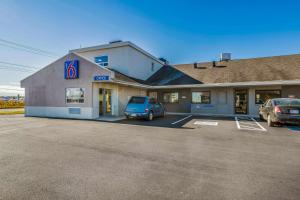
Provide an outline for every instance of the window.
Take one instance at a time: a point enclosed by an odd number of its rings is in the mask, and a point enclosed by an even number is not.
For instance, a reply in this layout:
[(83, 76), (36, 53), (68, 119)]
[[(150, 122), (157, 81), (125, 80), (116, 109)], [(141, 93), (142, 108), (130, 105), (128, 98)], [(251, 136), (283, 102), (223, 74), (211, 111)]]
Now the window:
[(281, 96), (281, 91), (279, 90), (256, 90), (255, 95), (255, 103), (258, 104), (263, 104), (268, 100), (274, 98), (280, 98)]
[(202, 92), (192, 92), (192, 103), (206, 104), (210, 104), (210, 92), (208, 91), (204, 91)]
[(156, 104), (157, 102), (155, 98), (149, 98), (149, 103), (152, 104)]
[(104, 67), (108, 66), (108, 56), (98, 56), (94, 58), (95, 62), (99, 65)]
[(84, 97), (85, 89), (83, 88), (66, 88), (66, 103), (84, 103)]
[(149, 92), (149, 97), (157, 99), (157, 92)]
[(295, 106), (299, 107), (300, 105), (300, 100), (298, 99), (277, 99), (279, 100), (274, 100), (275, 105), (288, 106)]
[(134, 104), (144, 104), (145, 100), (145, 97), (132, 97), (129, 102), (129, 103)]
[(166, 103), (178, 103), (178, 92), (173, 92), (171, 93), (164, 93), (163, 97), (163, 101)]

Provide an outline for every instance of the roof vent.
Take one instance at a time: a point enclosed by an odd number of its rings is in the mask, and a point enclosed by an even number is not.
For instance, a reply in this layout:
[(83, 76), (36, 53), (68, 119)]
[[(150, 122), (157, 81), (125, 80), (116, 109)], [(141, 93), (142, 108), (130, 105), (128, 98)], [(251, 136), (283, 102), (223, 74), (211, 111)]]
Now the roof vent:
[(162, 57), (159, 57), (161, 58), (157, 58), (164, 63), (166, 65), (170, 64), (168, 63), (170, 62), (166, 59)]
[(123, 41), (121, 40), (111, 40), (113, 41), (109, 41), (109, 44), (119, 43)]
[(231, 60), (231, 53), (221, 53), (221, 57), (220, 60), (223, 61), (227, 61)]

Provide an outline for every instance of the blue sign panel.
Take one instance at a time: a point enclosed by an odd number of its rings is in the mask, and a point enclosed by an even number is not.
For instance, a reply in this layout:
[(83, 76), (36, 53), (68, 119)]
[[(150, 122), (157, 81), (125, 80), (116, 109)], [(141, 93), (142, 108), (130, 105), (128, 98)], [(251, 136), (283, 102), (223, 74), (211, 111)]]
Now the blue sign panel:
[(98, 76), (94, 76), (94, 81), (108, 81), (109, 80), (109, 76), (105, 75), (96, 75)]
[(79, 78), (79, 61), (77, 60), (73, 60), (71, 61), (65, 61), (64, 68), (64, 75), (65, 79), (75, 79)]

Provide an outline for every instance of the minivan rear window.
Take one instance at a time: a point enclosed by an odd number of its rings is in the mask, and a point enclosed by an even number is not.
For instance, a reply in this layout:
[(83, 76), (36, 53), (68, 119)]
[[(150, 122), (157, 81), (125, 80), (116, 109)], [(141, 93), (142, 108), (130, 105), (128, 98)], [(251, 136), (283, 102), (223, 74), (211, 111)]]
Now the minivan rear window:
[(129, 103), (136, 104), (144, 104), (145, 100), (145, 97), (132, 97), (129, 102)]
[(274, 100), (274, 104), (276, 105), (289, 106), (300, 106), (300, 100), (298, 99), (277, 99), (279, 100)]

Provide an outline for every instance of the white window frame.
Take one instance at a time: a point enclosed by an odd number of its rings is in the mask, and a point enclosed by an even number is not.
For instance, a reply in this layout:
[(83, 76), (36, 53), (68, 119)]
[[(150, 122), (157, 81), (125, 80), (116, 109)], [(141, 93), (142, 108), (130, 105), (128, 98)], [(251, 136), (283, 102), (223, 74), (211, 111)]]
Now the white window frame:
[[(65, 88), (65, 103), (68, 104), (84, 104), (85, 102), (85, 97), (86, 89), (81, 87), (67, 87), (69, 88)], [(69, 89), (82, 89), (84, 93), (83, 96), (83, 102), (68, 102), (67, 91)]]

